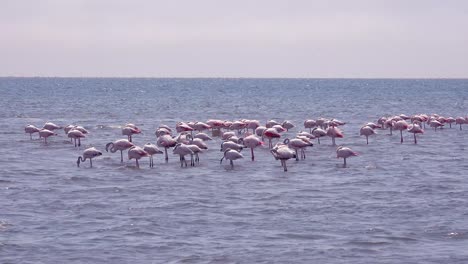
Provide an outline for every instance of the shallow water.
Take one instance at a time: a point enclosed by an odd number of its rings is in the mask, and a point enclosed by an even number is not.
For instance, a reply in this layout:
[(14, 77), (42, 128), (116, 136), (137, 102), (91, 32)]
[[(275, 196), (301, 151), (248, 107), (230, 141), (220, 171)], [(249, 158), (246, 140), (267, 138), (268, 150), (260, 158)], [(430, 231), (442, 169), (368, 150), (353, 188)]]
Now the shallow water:
[[(359, 126), (387, 114), (437, 113), (454, 117), (468, 115), (468, 80), (224, 79), (126, 79), (0, 78), (1, 105), (0, 210), (0, 261), (4, 263), (272, 263), (468, 263), (468, 176), (468, 126), (463, 130), (447, 128), (436, 132), (427, 129), (425, 134), (418, 136), (418, 145), (412, 144), (412, 135), (405, 134), (405, 142), (400, 144), (398, 135), (390, 136), (382, 130), (365, 145), (365, 138), (359, 137)], [(201, 164), (193, 168), (180, 168), (178, 157), (171, 155), (167, 165), (161, 156), (155, 156), (155, 169), (148, 168), (148, 159), (140, 161), (141, 169), (136, 169), (133, 162), (120, 163), (120, 153), (107, 153), (94, 161), (92, 170), (87, 162), (80, 168), (76, 168), (76, 158), (88, 145), (103, 150), (106, 143), (121, 138), (120, 126), (131, 121), (143, 129), (143, 134), (134, 137), (135, 144), (155, 143), (154, 131), (161, 123), (173, 127), (179, 121), (226, 119), (290, 120), (298, 126), (284, 136), (289, 138), (301, 129), (305, 118), (334, 117), (347, 122), (343, 129), (346, 138), (336, 140), (361, 154), (348, 160), (348, 168), (342, 168), (342, 160), (336, 159), (335, 149), (328, 138), (307, 151), (307, 160), (289, 162), (286, 174), (265, 148), (257, 150), (256, 161), (251, 163), (249, 151), (243, 151), (245, 159), (236, 162), (232, 171), (227, 163), (220, 165), (219, 138), (208, 143), (210, 149), (201, 155)], [(22, 128), (29, 123), (41, 126), (48, 120), (62, 125), (79, 124), (91, 131), (81, 148), (74, 149), (62, 132), (46, 146), (39, 140), (30, 141)]]

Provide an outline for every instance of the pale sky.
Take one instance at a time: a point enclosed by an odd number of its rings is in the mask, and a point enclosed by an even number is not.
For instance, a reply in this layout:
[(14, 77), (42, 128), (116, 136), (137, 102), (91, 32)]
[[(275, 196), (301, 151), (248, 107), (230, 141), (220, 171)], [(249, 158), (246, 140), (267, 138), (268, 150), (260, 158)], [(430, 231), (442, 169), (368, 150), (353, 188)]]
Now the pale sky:
[(468, 0), (322, 0), (283, 0), (185, 0), (0, 0), (0, 76), (129, 77), (287, 77), (326, 78), (468, 78)]

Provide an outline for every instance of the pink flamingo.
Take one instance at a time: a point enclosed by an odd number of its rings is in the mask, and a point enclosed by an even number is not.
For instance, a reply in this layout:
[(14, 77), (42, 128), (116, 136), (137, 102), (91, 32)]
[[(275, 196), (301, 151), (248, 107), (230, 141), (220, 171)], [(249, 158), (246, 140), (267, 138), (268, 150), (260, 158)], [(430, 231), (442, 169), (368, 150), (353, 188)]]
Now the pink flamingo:
[(439, 127), (443, 127), (444, 125), (440, 122), (437, 120), (434, 120), (430, 121), (430, 127), (434, 127), (434, 131), (437, 131), (438, 126)]
[(208, 141), (213, 139), (212, 138), (206, 134), (204, 133), (197, 133), (194, 137), (194, 138), (198, 138), (204, 141)]
[(347, 147), (339, 146), (336, 151), (337, 155), (337, 158), (343, 158), (344, 160), (344, 166), (342, 167), (346, 167), (346, 159), (353, 156), (358, 156), (358, 154)]
[(141, 130), (132, 124), (128, 124), (123, 128), (122, 129), (122, 135), (126, 135), (128, 137), (128, 141), (131, 142), (132, 142), (132, 135), (136, 134), (140, 134), (141, 132)]
[(240, 139), (240, 143), (241, 143), (248, 148), (252, 149), (251, 150), (251, 160), (254, 161), (254, 148), (255, 148), (264, 144), (258, 137), (254, 135), (251, 135)]
[(449, 125), (450, 128), (452, 128), (452, 124), (455, 123), (456, 119), (452, 117), (448, 117), (446, 120), (446, 121)]
[(287, 130), (285, 131), (289, 131), (289, 129), (294, 128), (294, 126), (289, 120), (285, 120), (282, 124), (281, 126)]
[(404, 129), (405, 131), (408, 127), (408, 123), (404, 120), (399, 120), (401, 121), (397, 121), (394, 125), (395, 126), (393, 126), (395, 130), (399, 130), (400, 132), (401, 139), (401, 143), (403, 143), (403, 136), (402, 134)]
[(187, 163), (185, 157), (186, 155), (190, 155), (193, 156), (194, 154), (194, 153), (191, 148), (184, 144), (178, 143), (173, 150), (173, 154), (179, 155), (180, 157), (181, 166), (182, 168), (185, 163), (185, 167), (187, 167)]
[(260, 136), (263, 142), (264, 140), (264, 132), (267, 128), (264, 126), (260, 126), (256, 128), (255, 131), (255, 135), (259, 136), (259, 138)]
[(132, 146), (128, 151), (128, 160), (135, 159), (136, 163), (136, 167), (139, 168), (139, 159), (143, 158), (141, 157), (146, 157), (150, 156), (148, 153), (141, 148), (137, 146)]
[(211, 126), (205, 123), (201, 122), (195, 122), (195, 124), (193, 126), (194, 130), (200, 131), (200, 132), (204, 130), (207, 130), (211, 128)]
[(279, 138), (281, 137), (280, 133), (274, 128), (273, 127), (266, 129), (263, 134), (263, 136), (267, 138), (269, 141), (269, 148), (271, 149), (273, 147), (272, 143), (272, 139), (275, 138)]
[(247, 125), (246, 127), (247, 131), (250, 129), (251, 129), (253, 133), (259, 126), (260, 128), (260, 122), (257, 120), (248, 120), (246, 121)]
[(459, 125), (461, 131), (462, 129), (462, 124), (464, 124), (468, 122), (468, 120), (464, 120), (466, 119), (462, 117), (457, 117), (455, 123)]
[(266, 122), (266, 128), (270, 128), (274, 126), (275, 125), (279, 125), (281, 124), (274, 120), (270, 120)]
[(92, 147), (85, 150), (84, 149), (83, 155), (78, 157), (77, 164), (78, 168), (79, 167), (81, 162), (85, 162), (87, 158), (90, 162), (90, 166), (92, 169), (92, 159), (94, 158), (102, 155), (102, 152), (98, 151), (96, 148)]
[(227, 148), (224, 152), (223, 156), (220, 161), (220, 165), (222, 163), (223, 159), (227, 159), (230, 160), (230, 163), (232, 170), (234, 166), (233, 161), (239, 159), (243, 158), (243, 155), (237, 151), (229, 148)]
[(43, 129), (50, 130), (48, 131), (53, 131), (58, 129), (62, 129), (63, 128), (51, 122), (46, 122), (43, 127)]
[[(85, 134), (79, 130), (73, 129), (67, 133), (67, 136), (73, 140), (74, 140), (75, 147), (80, 146), (81, 146), (81, 138), (85, 138)], [(77, 139), (78, 141), (78, 146), (77, 143)]]
[(291, 149), (286, 145), (282, 143), (278, 143), (275, 147), (270, 150), (273, 156), (276, 160), (280, 160), (281, 164), (281, 165), (286, 173), (287, 169), (286, 161), (292, 158), (297, 158), (295, 151)]
[(375, 133), (374, 129), (371, 127), (367, 125), (362, 127), (361, 127), (360, 131), (360, 135), (362, 135), (366, 136), (366, 142), (368, 145), (368, 138), (370, 135), (374, 135)]
[(424, 130), (418, 125), (414, 123), (414, 124), (409, 125), (408, 130), (407, 128), (408, 132), (413, 133), (414, 137), (414, 143), (417, 144), (416, 134), (423, 134), (424, 132)]
[(304, 122), (304, 126), (305, 128), (309, 128), (309, 132), (312, 133), (312, 129), (317, 126), (317, 124), (315, 120), (310, 119), (305, 121)]
[(299, 161), (298, 152), (298, 150), (301, 150), (301, 159), (305, 159), (306, 157), (304, 149), (309, 146), (313, 146), (313, 143), (304, 141), (303, 139), (297, 138), (290, 139), (286, 138), (283, 142), (284, 144), (289, 145), (287, 146), (295, 151), (296, 161)]
[(41, 129), (38, 128), (33, 125), (28, 124), (24, 129), (25, 133), (29, 133), (30, 135), (30, 140), (32, 140), (32, 134), (34, 133), (38, 133)]
[(152, 167), (154, 167), (153, 155), (158, 154), (163, 154), (163, 153), (156, 145), (149, 143), (148, 143), (144, 145), (143, 150), (147, 152), (149, 155), (150, 162), (149, 166)]
[[(114, 142), (107, 143), (106, 146), (106, 152), (108, 152), (115, 153), (116, 151), (120, 151), (121, 153), (121, 163), (123, 163), (123, 151), (128, 149), (134, 146), (135, 145), (126, 139), (121, 139)], [(110, 146), (110, 150), (109, 148)]]
[(317, 138), (318, 142), (319, 145), (320, 143), (320, 137), (323, 137), (327, 135), (327, 132), (321, 128), (320, 128), (317, 127), (312, 130), (312, 135), (313, 135)]
[(157, 146), (162, 147), (164, 148), (165, 154), (165, 161), (168, 162), (168, 156), (167, 149), (170, 148), (175, 147), (177, 143), (177, 141), (169, 135), (163, 135), (157, 138)]
[(335, 140), (335, 138), (343, 138), (344, 136), (341, 130), (340, 130), (335, 126), (330, 126), (327, 130), (327, 136), (328, 136), (332, 138), (332, 145), (334, 146), (336, 145)]
[(47, 138), (51, 136), (57, 136), (57, 134), (51, 131), (46, 129), (43, 129), (38, 132), (40, 137), (40, 138), (44, 138), (45, 145), (46, 143), (47, 145)]

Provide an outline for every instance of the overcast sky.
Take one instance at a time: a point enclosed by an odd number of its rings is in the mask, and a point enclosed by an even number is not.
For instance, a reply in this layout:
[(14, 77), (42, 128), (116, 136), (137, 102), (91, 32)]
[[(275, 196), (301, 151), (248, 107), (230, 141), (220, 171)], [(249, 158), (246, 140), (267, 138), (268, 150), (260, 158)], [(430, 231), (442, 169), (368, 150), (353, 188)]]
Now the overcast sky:
[(290, 0), (279, 1), (271, 0), (189, 0), (185, 1), (171, 0), (0, 0), (0, 76), (74, 76), (161, 77), (259, 77), (392, 78), (409, 78), (413, 77), (434, 78), (468, 78), (468, 0), (344, 0), (340, 1)]

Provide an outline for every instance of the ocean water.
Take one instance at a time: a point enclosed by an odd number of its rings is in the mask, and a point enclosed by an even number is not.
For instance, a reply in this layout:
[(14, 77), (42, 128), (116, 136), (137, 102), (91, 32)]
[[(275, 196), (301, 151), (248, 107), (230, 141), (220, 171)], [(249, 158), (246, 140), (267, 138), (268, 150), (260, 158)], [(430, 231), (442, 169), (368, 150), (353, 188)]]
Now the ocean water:
[[(359, 127), (384, 115), (432, 113), (455, 117), (468, 115), (468, 80), (258, 79), (198, 79), (0, 78), (0, 263), (468, 263), (468, 124), (463, 130), (446, 128), (436, 132), (427, 128), (425, 134), (418, 136), (419, 144), (412, 144), (412, 135), (405, 133), (405, 142), (400, 144), (398, 133), (391, 136), (383, 129), (365, 145), (365, 138), (359, 136)], [(301, 129), (304, 120), (318, 117), (337, 118), (348, 123), (342, 129), (346, 138), (336, 140), (338, 144), (350, 147), (361, 155), (348, 159), (348, 168), (342, 168), (342, 160), (338, 160), (330, 139), (324, 138), (307, 151), (307, 159), (298, 161), (288, 160), (288, 172), (283, 172), (279, 162), (274, 160), (266, 148), (256, 149), (256, 161), (251, 162), (249, 151), (243, 151), (245, 158), (235, 162), (234, 170), (226, 163), (220, 165), (219, 137), (209, 143), (209, 149), (200, 155), (201, 163), (195, 167), (181, 168), (177, 156), (171, 155), (167, 164), (161, 155), (155, 157), (155, 168), (149, 168), (147, 159), (141, 160), (139, 170), (133, 162), (120, 163), (120, 153), (105, 153), (105, 143), (122, 138), (119, 127), (132, 121), (144, 131), (133, 139), (139, 145), (156, 141), (154, 131), (161, 123), (174, 127), (178, 121), (205, 121), (212, 118), (225, 119), (291, 120), (296, 126), (282, 137), (291, 137)], [(81, 148), (73, 148), (62, 131), (45, 146), (39, 139), (31, 141), (23, 129), (26, 124), (43, 125), (48, 120), (61, 125), (80, 124), (90, 131)], [(87, 146), (94, 146), (104, 152), (103, 156), (94, 160), (92, 169), (87, 161), (78, 169), (75, 160)]]

